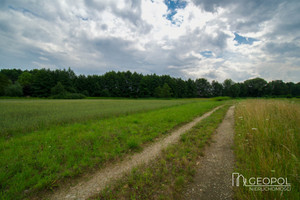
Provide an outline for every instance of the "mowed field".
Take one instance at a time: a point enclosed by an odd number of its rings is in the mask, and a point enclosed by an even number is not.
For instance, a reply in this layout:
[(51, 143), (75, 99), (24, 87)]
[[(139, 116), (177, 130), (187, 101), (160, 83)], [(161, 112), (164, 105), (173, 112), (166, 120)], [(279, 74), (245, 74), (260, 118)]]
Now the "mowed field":
[(54, 188), (64, 180), (82, 174), (90, 169), (101, 168), (105, 163), (119, 158), (128, 153), (142, 149), (144, 144), (152, 141), (156, 138), (168, 133), (177, 126), (191, 120), (200, 115), (223, 103), (218, 101), (194, 99), (190, 100), (0, 100), (1, 129), (0, 152), (0, 195), (2, 199), (21, 199), (27, 196), (31, 196), (42, 190)]
[(105, 118), (139, 112), (171, 106), (195, 102), (193, 99), (187, 100), (168, 100), (170, 101), (162, 100), (115, 100), (109, 99), (105, 100), (28, 100), (24, 99), (20, 100), (14, 99), (0, 99), (0, 128), (1, 126), (0, 137), (9, 137), (28, 132), (40, 129), (43, 129), (51, 127), (55, 125), (60, 125), (77, 122), (81, 122), (89, 120)]

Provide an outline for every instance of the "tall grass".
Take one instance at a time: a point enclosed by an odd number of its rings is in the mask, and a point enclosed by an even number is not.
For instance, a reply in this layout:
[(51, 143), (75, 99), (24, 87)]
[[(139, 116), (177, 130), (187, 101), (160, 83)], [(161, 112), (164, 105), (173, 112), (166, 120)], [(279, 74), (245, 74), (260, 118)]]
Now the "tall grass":
[[(57, 126), (50, 129), (37, 131), (6, 140), (0, 141), (0, 195), (5, 199), (19, 199), (29, 194), (33, 194), (37, 191), (45, 188), (50, 189), (56, 186), (59, 181), (65, 178), (73, 177), (95, 167), (99, 168), (105, 163), (121, 157), (132, 150), (137, 150), (142, 148), (142, 144), (152, 141), (153, 139), (168, 133), (169, 130), (180, 124), (191, 120), (195, 117), (204, 113), (216, 106), (220, 105), (222, 102), (210, 101), (199, 101), (195, 103), (182, 105), (146, 112), (95, 121), (94, 120), (83, 123), (76, 123), (63, 126)], [(26, 195), (22, 192), (27, 191)]]
[(281, 100), (247, 100), (238, 104), (235, 113), (236, 126), (235, 145), (235, 150), (237, 161), (236, 171), (242, 174), (247, 178), (254, 177), (287, 177), (288, 181), (292, 186), (292, 190), (283, 192), (277, 191), (251, 191), (246, 187), (236, 187), (236, 198), (241, 199), (299, 199), (300, 193), (300, 180), (299, 173), (300, 167), (299, 163), (300, 143), (300, 105)]
[(37, 100), (15, 99), (8, 100), (0, 100), (0, 137), (10, 137), (23, 134), (24, 133), (36, 130), (48, 128), (54, 125), (60, 125), (77, 122), (81, 122), (93, 119), (98, 119), (144, 111), (188, 103), (194, 102), (197, 100), (174, 100), (170, 101), (162, 100), (114, 100), (110, 99), (88, 100)]

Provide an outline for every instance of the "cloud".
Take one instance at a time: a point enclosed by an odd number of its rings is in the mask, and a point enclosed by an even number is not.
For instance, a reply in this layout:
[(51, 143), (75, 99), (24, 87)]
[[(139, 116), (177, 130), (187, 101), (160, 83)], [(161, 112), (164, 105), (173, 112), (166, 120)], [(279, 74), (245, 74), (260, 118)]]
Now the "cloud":
[(54, 0), (50, 2), (31, 0), (17, 1), (0, 1), (0, 68), (7, 68), (16, 67), (26, 69), (46, 67), (55, 68), (71, 67), (76, 73), (91, 74), (101, 74), (111, 70), (117, 70), (124, 71), (129, 70), (146, 73), (169, 74), (173, 76), (185, 78), (204, 78), (221, 81), (228, 78), (238, 81), (260, 76), (268, 80), (277, 79), (299, 82), (300, 68), (300, 28), (299, 17), (300, 2), (296, 0), (222, 0), (140, 0), (80, 0), (76, 1), (66, 0)]

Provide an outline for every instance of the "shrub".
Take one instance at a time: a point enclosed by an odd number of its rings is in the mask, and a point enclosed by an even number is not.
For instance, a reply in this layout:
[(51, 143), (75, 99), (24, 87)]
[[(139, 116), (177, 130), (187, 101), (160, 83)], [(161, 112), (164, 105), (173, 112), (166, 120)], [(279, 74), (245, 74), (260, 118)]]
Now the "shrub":
[(67, 93), (65, 96), (66, 99), (82, 99), (86, 97), (84, 94), (78, 93)]
[(216, 101), (221, 101), (230, 100), (231, 98), (232, 97), (225, 96), (223, 97), (214, 97), (213, 100)]
[(6, 96), (15, 97), (19, 97), (23, 96), (23, 92), (22, 87), (17, 81), (16, 83), (9, 86), (5, 89), (5, 94)]
[(50, 98), (57, 99), (84, 99), (86, 96), (80, 93), (62, 93), (60, 94), (54, 95)]

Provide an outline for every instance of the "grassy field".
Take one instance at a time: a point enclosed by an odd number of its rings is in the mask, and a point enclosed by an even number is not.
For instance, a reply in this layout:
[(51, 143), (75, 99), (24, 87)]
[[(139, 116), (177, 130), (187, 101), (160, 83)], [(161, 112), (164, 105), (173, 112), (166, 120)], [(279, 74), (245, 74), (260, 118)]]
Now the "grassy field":
[(62, 125), (68, 123), (87, 121), (87, 120), (104, 118), (145, 111), (193, 102), (196, 100), (116, 100), (107, 99), (89, 100), (37, 100), (15, 99), (0, 99), (0, 138), (5, 137), (9, 137), (36, 130), (49, 128), (55, 125)]
[[(202, 114), (223, 103), (224, 102), (202, 100), (191, 103), (187, 103), (184, 101), (157, 101), (156, 105), (146, 107), (147, 102), (143, 101), (117, 101), (102, 103), (105, 105), (110, 105), (111, 113), (104, 108), (107, 106), (99, 105), (99, 102), (93, 102), (98, 106), (97, 109), (84, 100), (78, 101), (63, 101), (53, 101), (66, 109), (69, 113), (66, 118), (69, 124), (58, 126), (52, 126), (56, 120), (54, 116), (64, 115), (61, 110), (52, 111), (51, 101), (7, 102), (1, 102), (1, 104), (8, 104), (16, 110), (10, 119), (18, 119), (19, 115), (23, 116), (22, 119), (26, 121), (25, 126), (30, 127), (35, 127), (27, 118), (35, 119), (32, 109), (41, 114), (36, 119), (48, 119), (42, 114), (46, 110), (50, 112), (51, 123), (45, 123), (41, 120), (38, 124), (37, 131), (24, 134), (18, 134), (17, 130), (23, 131), (23, 129), (15, 129), (15, 136), (0, 141), (0, 196), (4, 199), (20, 199), (25, 196), (29, 196), (42, 189), (51, 189), (66, 178), (73, 177), (85, 172), (86, 170), (94, 168), (100, 168), (105, 163), (121, 157), (129, 152), (141, 149), (145, 143), (150, 142), (154, 139), (168, 133), (173, 128), (183, 123), (190, 121), (195, 117)], [(82, 123), (72, 123), (72, 117), (79, 117), (76, 119), (86, 119), (83, 115), (95, 117), (119, 115), (140, 110), (143, 110), (156, 108), (165, 106), (163, 108), (146, 112), (125, 115), (98, 120), (89, 120)], [(43, 105), (47, 106), (42, 113), (38, 109), (34, 109), (34, 104), (42, 110)], [(27, 108), (21, 109), (26, 105), (31, 105), (31, 109)], [(93, 115), (88, 115), (87, 109), (94, 113)], [(43, 126), (49, 127), (43, 130)], [(10, 123), (20, 123), (12, 121)], [(26, 114), (24, 110), (28, 109)], [(107, 113), (101, 114), (102, 111)], [(12, 106), (15, 102), (16, 106)], [(124, 108), (127, 104), (128, 108)]]
[(236, 124), (235, 147), (235, 152), (237, 161), (235, 171), (241, 174), (248, 179), (251, 177), (285, 177), (291, 185), (291, 191), (251, 191), (246, 187), (235, 187), (235, 194), (237, 199), (299, 199), (300, 193), (300, 179), (299, 175), (300, 167), (299, 161), (300, 151), (300, 105), (292, 101), (282, 100), (249, 100), (241, 102), (237, 105), (235, 115)]
[(186, 184), (193, 179), (195, 172), (197, 158), (203, 155), (203, 148), (206, 143), (208, 143), (211, 135), (222, 121), (230, 105), (225, 105), (225, 106), (217, 110), (210, 116), (204, 119), (189, 131), (181, 136), (181, 138), (179, 142), (168, 147), (155, 162), (148, 166), (142, 166), (135, 169), (121, 181), (108, 187), (101, 193), (97, 196), (93, 197), (93, 199), (184, 199), (181, 194)]

